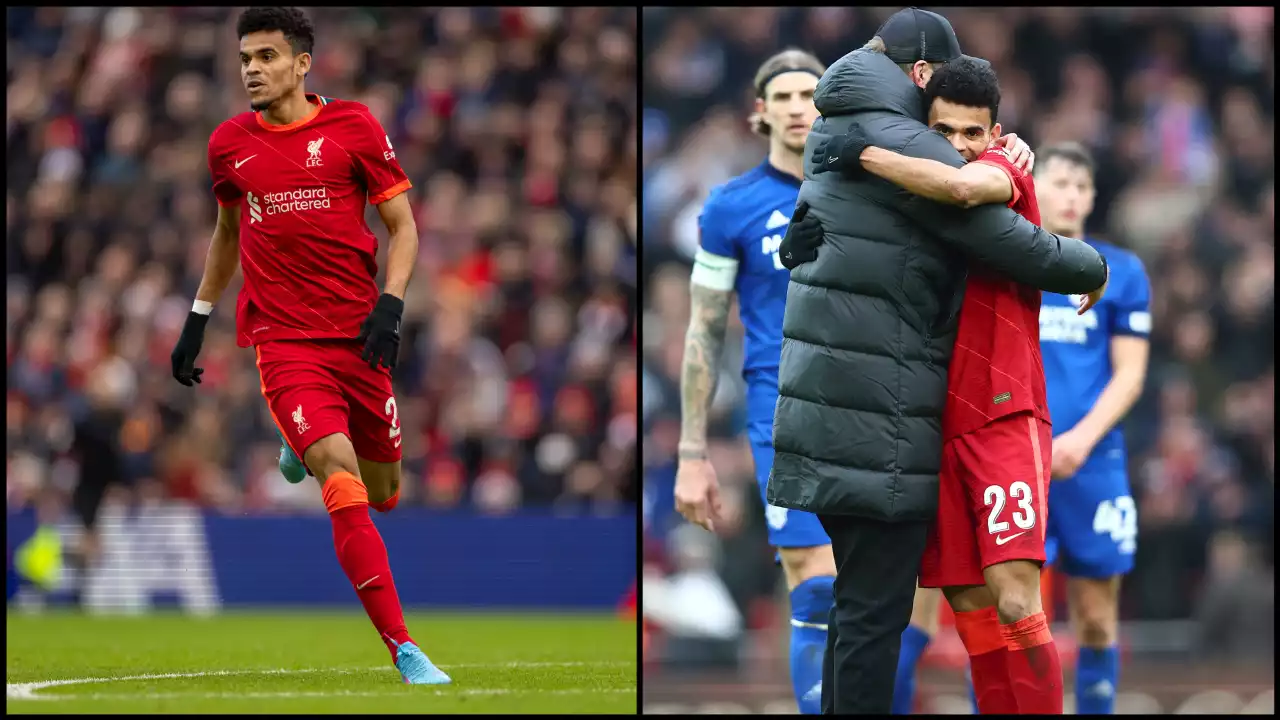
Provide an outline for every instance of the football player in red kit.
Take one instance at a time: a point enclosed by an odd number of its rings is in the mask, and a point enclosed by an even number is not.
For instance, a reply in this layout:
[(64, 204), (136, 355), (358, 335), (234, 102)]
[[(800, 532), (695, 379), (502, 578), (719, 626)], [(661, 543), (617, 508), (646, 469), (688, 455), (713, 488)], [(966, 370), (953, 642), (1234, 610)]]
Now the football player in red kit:
[[(1061, 714), (1063, 705), (1062, 672), (1042, 606), (1039, 580), (1044, 551), (1051, 444), (1051, 434), (1039, 340), (1040, 290), (1008, 280), (976, 264), (970, 267), (948, 379), (948, 396), (942, 427), (944, 442), (938, 515), (921, 563), (920, 587), (941, 587), (956, 615), (957, 628), (969, 654), (977, 703), (982, 713)], [(965, 207), (1001, 201), (1035, 224), (1041, 223), (1030, 166), (1025, 171), (1015, 167), (997, 140), (1002, 130), (996, 121), (1000, 95), (996, 75), (987, 62), (965, 56), (935, 71), (924, 92), (930, 127), (948, 138), (967, 163), (962, 169), (869, 146), (859, 157), (865, 169), (916, 194)], [(1080, 313), (1097, 303), (1106, 286), (1083, 298)]]
[[(297, 8), (250, 8), (238, 18), (241, 76), (253, 110), (224, 121), (209, 138), (208, 162), (219, 207), (218, 220), (195, 301), (172, 357), (174, 378), (187, 386), (200, 382), (201, 369), (194, 367), (209, 315), (240, 265), (245, 279), (236, 304), (237, 344), (255, 349), (263, 393), (286, 446), (321, 484), (338, 560), (406, 684), (444, 684), (451, 678), (433, 665), (407, 632), (383, 541), (368, 510), (390, 511), (398, 499), (401, 453), (400, 423), (390, 372), (397, 359), (403, 298), (417, 256), (417, 230), (405, 192), (410, 186), (384, 130), (365, 105), (305, 93), (304, 80), (311, 67), (314, 32), (308, 18)], [(380, 293), (375, 281), (377, 240), (363, 219), (367, 203), (376, 207), (390, 234), (385, 285)]]

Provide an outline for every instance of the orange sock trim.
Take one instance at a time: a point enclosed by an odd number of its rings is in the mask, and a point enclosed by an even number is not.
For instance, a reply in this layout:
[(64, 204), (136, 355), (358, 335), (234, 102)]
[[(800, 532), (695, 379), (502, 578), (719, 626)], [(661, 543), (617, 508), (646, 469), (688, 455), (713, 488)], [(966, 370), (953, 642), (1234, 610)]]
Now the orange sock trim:
[(398, 489), (392, 496), (382, 503), (372, 504), (371, 505), (375, 510), (384, 513), (394, 509), (398, 502), (399, 493)]
[(1004, 648), (1007, 644), (1001, 633), (996, 608), (994, 606), (978, 610), (954, 613), (956, 629), (965, 648), (970, 656), (981, 655)]
[(349, 472), (341, 471), (329, 476), (322, 487), (322, 495), (326, 509), (331, 514), (339, 510), (349, 507), (368, 504), (368, 496), (366, 488), (361, 480)]
[(1011, 624), (1000, 626), (1000, 632), (1006, 642), (1008, 649), (1014, 652), (1050, 643), (1053, 639), (1044, 613), (1040, 612)]

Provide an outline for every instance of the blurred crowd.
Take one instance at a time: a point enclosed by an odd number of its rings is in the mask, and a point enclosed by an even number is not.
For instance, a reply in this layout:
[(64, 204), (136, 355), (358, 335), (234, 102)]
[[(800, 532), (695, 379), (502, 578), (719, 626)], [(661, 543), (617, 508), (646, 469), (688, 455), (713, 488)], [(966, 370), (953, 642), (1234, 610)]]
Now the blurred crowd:
[[(1273, 163), (1274, 35), (1272, 7), (1099, 9), (1029, 7), (994, 9), (944, 8), (966, 53), (991, 60), (1001, 80), (1000, 122), (1036, 146), (1072, 139), (1086, 143), (1096, 158), (1098, 198), (1086, 232), (1137, 252), (1151, 277), (1154, 324), (1146, 391), (1125, 423), (1140, 530), (1135, 571), (1125, 584), (1122, 619), (1201, 618), (1206, 629), (1274, 613), (1274, 167)], [(644, 496), (649, 573), (668, 582), (716, 569), (747, 626), (778, 622), (777, 580), (743, 430), (740, 343), (730, 342), (715, 403), (712, 458), (726, 492), (727, 521), (713, 551), (697, 533), (670, 534), (680, 523), (671, 503), (679, 414), (679, 370), (687, 318), (689, 261), (697, 244), (697, 217), (709, 189), (763, 161), (766, 142), (750, 134), (747, 121), (754, 99), (750, 80), (762, 61), (787, 46), (812, 51), (827, 65), (864, 44), (895, 8), (751, 8), (732, 9), (643, 9), (643, 147), (642, 364)], [(1273, 631), (1250, 624), (1246, 631), (1202, 633), (1205, 648), (1265, 633), (1267, 656)], [(708, 618), (705, 637), (723, 638)], [(735, 312), (731, 333), (742, 336)]]
[[(523, 506), (552, 507), (564, 513), (628, 513), (637, 496), (636, 242), (637, 236), (636, 10), (627, 8), (334, 8), (307, 8), (317, 33), (307, 91), (365, 103), (386, 127), (409, 179), (422, 250), (406, 299), (399, 363), (394, 375), (402, 425), (405, 478), (400, 505), (504, 513)], [(200, 359), (205, 381), (193, 390), (172, 380), (169, 357), (199, 282), (217, 211), (206, 164), (207, 139), (219, 123), (249, 108), (239, 77), (236, 11), (225, 8), (42, 8), (7, 9), (7, 499), (10, 510), (64, 497), (85, 465), (102, 463), (122, 481), (112, 493), (185, 499), (223, 512), (323, 511), (317, 482), (288, 486), (275, 468), (279, 444), (260, 392), (253, 352), (236, 348), (233, 329), (238, 274), (210, 322)], [(380, 239), (379, 266), (385, 266), (386, 230), (371, 207), (368, 222)]]

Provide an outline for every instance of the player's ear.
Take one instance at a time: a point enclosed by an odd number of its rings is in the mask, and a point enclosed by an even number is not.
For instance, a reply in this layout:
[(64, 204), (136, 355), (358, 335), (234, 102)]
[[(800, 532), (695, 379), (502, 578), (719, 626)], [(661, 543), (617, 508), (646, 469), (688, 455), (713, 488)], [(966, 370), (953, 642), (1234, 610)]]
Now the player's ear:
[(933, 70), (932, 66), (929, 62), (922, 60), (918, 60), (913, 67), (912, 78), (921, 89), (925, 88), (931, 78)]
[(310, 53), (306, 53), (305, 52), (297, 55), (295, 59), (295, 69), (305, 77), (309, 72), (312, 64), (312, 57)]
[(1002, 128), (1001, 123), (997, 122), (992, 126), (991, 133), (991, 141), (993, 142), (999, 139), (1002, 135)]
[(762, 114), (765, 109), (765, 101), (761, 98), (756, 98), (754, 105), (754, 109), (756, 114)]

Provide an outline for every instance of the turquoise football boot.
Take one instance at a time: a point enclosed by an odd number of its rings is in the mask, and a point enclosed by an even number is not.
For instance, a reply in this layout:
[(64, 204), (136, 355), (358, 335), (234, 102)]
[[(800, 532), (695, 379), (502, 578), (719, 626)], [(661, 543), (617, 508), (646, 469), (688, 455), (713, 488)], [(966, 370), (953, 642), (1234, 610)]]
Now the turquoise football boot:
[(301, 482), (308, 476), (308, 471), (303, 463), (284, 440), (279, 428), (275, 429), (281, 444), (281, 449), (278, 461), (278, 468), (289, 483), (296, 484)]
[(453, 681), (448, 675), (433, 665), (426, 655), (412, 642), (396, 645), (396, 657), (395, 664), (401, 675), (404, 683), (409, 684), (440, 685), (449, 684)]

